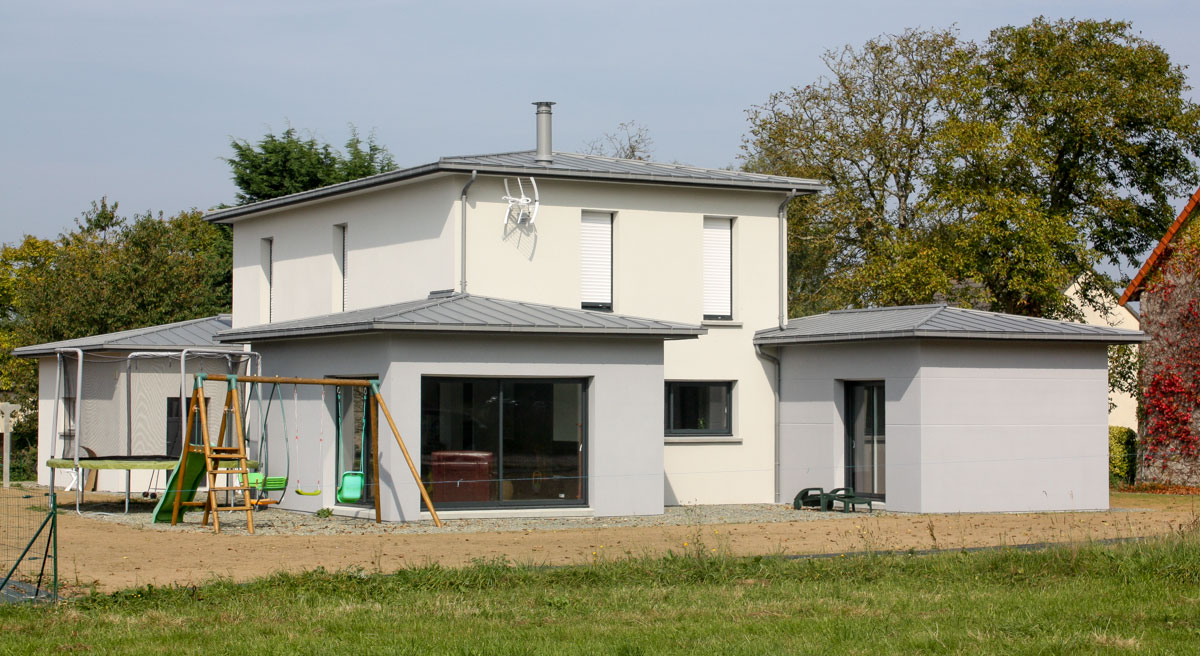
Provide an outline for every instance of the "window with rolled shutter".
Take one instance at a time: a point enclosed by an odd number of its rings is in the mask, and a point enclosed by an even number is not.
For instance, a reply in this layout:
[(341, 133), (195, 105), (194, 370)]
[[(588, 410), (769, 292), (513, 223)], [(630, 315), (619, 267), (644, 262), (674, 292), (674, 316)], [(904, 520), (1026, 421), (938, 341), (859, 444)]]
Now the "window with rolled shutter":
[(582, 308), (612, 310), (612, 233), (613, 215), (609, 213), (584, 211), (582, 215), (580, 235), (581, 253), (581, 302)]
[(703, 229), (703, 309), (704, 319), (713, 320), (732, 320), (732, 218), (705, 217)]

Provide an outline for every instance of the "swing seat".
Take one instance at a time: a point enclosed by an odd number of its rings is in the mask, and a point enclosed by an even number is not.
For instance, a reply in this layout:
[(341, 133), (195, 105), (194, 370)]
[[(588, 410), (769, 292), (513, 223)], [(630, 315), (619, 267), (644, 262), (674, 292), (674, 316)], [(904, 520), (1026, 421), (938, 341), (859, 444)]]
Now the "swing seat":
[(363, 491), (365, 480), (365, 476), (364, 472), (358, 471), (343, 472), (340, 485), (337, 490), (337, 500), (341, 503), (358, 503), (363, 497)]
[(250, 473), (248, 476), (248, 486), (256, 490), (264, 491), (278, 491), (286, 489), (287, 485), (287, 478), (280, 476), (265, 476), (261, 473)]

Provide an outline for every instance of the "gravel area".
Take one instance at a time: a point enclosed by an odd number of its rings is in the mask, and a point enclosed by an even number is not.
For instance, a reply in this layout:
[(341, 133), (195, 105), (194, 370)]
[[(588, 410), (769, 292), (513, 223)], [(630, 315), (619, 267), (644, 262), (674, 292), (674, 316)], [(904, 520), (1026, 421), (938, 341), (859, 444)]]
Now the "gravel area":
[[(334, 516), (322, 518), (314, 515), (270, 508), (259, 511), (254, 515), (255, 535), (292, 535), (397, 534), (525, 532), (620, 527), (651, 527), (695, 525), (753, 524), (821, 520), (839, 520), (853, 518), (863, 513), (823, 513), (808, 509), (797, 511), (789, 504), (746, 504), (667, 507), (662, 515), (609, 517), (549, 517), (445, 519), (440, 529), (430, 521), (376, 523), (370, 520)], [(201, 512), (188, 512), (183, 523), (175, 526), (151, 523), (153, 504), (140, 501), (133, 502), (129, 515), (123, 513), (123, 503), (93, 502), (89, 500), (83, 507), (83, 517), (149, 530), (182, 532), (193, 531), (211, 532), (211, 527), (200, 526)], [(221, 516), (222, 533), (246, 533), (244, 513), (223, 512)], [(75, 512), (65, 497), (59, 496), (64, 511)], [(874, 515), (885, 515), (884, 511), (875, 511)]]

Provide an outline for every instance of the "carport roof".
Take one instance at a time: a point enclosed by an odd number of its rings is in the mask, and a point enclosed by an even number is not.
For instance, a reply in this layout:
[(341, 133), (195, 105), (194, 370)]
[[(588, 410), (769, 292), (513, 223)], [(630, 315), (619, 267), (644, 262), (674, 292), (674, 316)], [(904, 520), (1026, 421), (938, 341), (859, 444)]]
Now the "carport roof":
[(772, 328), (756, 332), (754, 343), (760, 345), (848, 342), (872, 340), (915, 338), (928, 338), (1123, 343), (1147, 342), (1149, 337), (1138, 331), (936, 305), (920, 305), (869, 309), (843, 310), (789, 320), (786, 328)]
[(13, 355), (20, 357), (34, 357), (54, 354), (57, 349), (76, 348), (86, 351), (107, 350), (130, 351), (175, 351), (183, 349), (216, 349), (237, 351), (241, 348), (218, 344), (213, 337), (220, 331), (229, 329), (231, 325), (231, 314), (221, 314), (214, 316), (73, 339), (21, 347), (13, 350)]
[(672, 339), (691, 338), (708, 332), (699, 326), (629, 316), (607, 312), (561, 307), (458, 293), (434, 293), (425, 299), (289, 321), (270, 323), (223, 331), (215, 338), (222, 342), (247, 342), (305, 337), (318, 337), (379, 332), (488, 333), (523, 333), (532, 334), (645, 337)]

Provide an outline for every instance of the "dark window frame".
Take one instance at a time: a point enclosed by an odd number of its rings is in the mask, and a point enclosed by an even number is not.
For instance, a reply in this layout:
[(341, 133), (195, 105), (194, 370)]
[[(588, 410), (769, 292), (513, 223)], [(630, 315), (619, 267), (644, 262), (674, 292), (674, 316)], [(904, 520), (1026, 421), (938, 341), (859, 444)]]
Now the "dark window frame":
[[(666, 436), (679, 437), (683, 436), (728, 437), (733, 436), (733, 396), (735, 381), (704, 381), (676, 380), (665, 382), (664, 391), (664, 432)], [(690, 429), (686, 428), (677, 428), (673, 426), (675, 419), (673, 415), (674, 405), (674, 396), (677, 388), (686, 386), (704, 387), (708, 388), (722, 386), (726, 388), (725, 429), (702, 428)]]
[[(582, 447), (579, 453), (579, 476), (582, 480), (579, 499), (500, 499), (489, 501), (456, 502), (452, 501), (440, 501), (435, 504), (435, 508), (450, 510), (476, 510), (566, 508), (589, 507), (590, 487), (590, 433), (591, 397), (590, 393), (592, 378), (587, 376), (566, 376), (560, 377), (490, 376), (421, 374), (422, 388), (426, 381), (458, 383), (468, 382), (495, 381), (499, 390), (505, 382), (554, 384), (565, 383), (580, 385), (581, 419), (582, 431), (580, 435)], [(501, 432), (500, 439), (501, 450), (497, 452), (497, 483), (501, 485), (506, 480), (504, 468), (504, 438)], [(431, 482), (425, 479), (430, 471), (426, 468), (424, 434), (422, 430), (421, 438), (419, 471), (427, 487)], [(420, 507), (423, 512), (429, 512), (425, 501), (421, 498)], [(503, 413), (498, 418), (498, 428), (503, 426)], [(423, 416), (425, 399), (421, 400)]]

